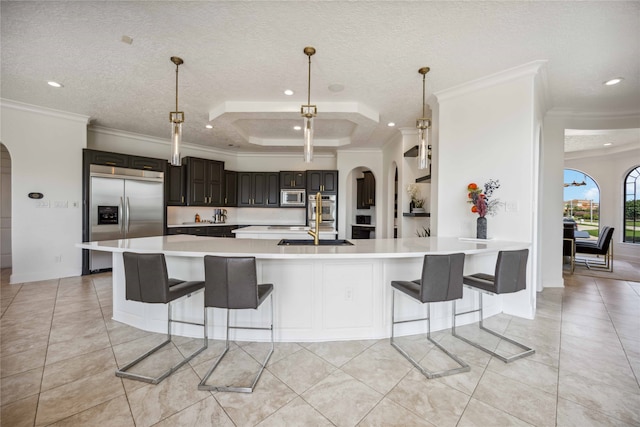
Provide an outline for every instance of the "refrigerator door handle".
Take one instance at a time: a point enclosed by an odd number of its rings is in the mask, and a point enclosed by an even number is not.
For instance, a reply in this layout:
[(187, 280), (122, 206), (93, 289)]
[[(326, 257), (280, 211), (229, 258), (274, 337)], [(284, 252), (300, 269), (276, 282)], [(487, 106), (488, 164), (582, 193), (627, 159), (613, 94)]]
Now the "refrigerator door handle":
[(129, 197), (126, 197), (126, 216), (127, 226), (126, 231), (128, 234), (130, 227), (130, 208)]
[(124, 227), (123, 208), (123, 197), (120, 197), (120, 202), (118, 208), (118, 215), (120, 226), (120, 233), (121, 235), (124, 231)]

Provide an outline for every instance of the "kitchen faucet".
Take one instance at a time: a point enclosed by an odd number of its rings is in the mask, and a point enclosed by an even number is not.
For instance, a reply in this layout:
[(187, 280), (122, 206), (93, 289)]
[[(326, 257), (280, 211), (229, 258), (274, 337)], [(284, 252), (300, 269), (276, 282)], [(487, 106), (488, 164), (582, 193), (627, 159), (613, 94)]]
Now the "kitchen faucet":
[(319, 235), (320, 231), (319, 230), (322, 214), (322, 196), (320, 192), (317, 192), (315, 198), (316, 203), (315, 210), (315, 231), (311, 230), (308, 231), (308, 234), (314, 238), (314, 245), (319, 245)]

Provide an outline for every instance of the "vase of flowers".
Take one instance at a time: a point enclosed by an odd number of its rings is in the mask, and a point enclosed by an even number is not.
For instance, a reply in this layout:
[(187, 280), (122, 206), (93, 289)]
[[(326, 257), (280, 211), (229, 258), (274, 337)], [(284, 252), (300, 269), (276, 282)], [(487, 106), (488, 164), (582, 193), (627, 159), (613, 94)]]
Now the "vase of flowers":
[(487, 214), (492, 216), (497, 213), (497, 209), (501, 204), (498, 199), (493, 199), (492, 196), (494, 191), (500, 187), (499, 181), (490, 179), (487, 183), (484, 184), (484, 189), (480, 188), (476, 183), (470, 183), (467, 188), (468, 194), (468, 202), (472, 204), (471, 212), (478, 214), (476, 229), (476, 237), (480, 239), (487, 239), (487, 221), (486, 216)]
[(421, 196), (420, 187), (416, 184), (409, 184), (406, 189), (411, 199), (410, 206), (410, 212), (425, 212), (424, 208), (424, 204), (425, 200)]

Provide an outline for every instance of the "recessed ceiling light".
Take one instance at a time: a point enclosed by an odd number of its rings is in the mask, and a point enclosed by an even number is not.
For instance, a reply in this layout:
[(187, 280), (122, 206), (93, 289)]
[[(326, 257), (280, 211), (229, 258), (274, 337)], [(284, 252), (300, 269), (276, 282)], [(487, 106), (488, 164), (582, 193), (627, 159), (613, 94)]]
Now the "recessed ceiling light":
[(294, 130), (299, 131), (303, 128), (302, 127), (297, 125), (293, 127)]
[(396, 123), (395, 125), (395, 122), (388, 122), (387, 125), (389, 127), (395, 127)]
[(617, 77), (604, 82), (604, 85), (610, 86), (618, 84), (624, 80), (625, 79), (621, 77)]
[(609, 146), (614, 145), (610, 142), (608, 143), (604, 143), (604, 146)]
[(53, 87), (58, 88), (64, 87), (63, 86), (63, 85), (57, 82), (53, 81), (48, 81), (48, 84)]
[(214, 127), (210, 124), (208, 124), (204, 126), (208, 129), (212, 129)]
[(284, 94), (288, 96), (292, 96), (294, 93), (294, 91), (289, 89), (288, 89), (284, 91)]
[(344, 90), (345, 89), (344, 85), (340, 84), (332, 84), (328, 86), (328, 89), (332, 92), (340, 92)]

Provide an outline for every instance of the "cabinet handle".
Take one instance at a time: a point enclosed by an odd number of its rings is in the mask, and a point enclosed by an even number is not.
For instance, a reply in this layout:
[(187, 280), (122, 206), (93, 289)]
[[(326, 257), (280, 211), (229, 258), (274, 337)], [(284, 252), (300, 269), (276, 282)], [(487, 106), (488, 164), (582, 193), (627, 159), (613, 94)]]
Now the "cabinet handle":
[(144, 164), (143, 169), (152, 169), (152, 166), (145, 165)]
[(181, 203), (184, 203), (184, 196), (181, 196)]
[(105, 162), (105, 164), (112, 166), (116, 166), (116, 163), (114, 162), (107, 162), (109, 161)]
[(227, 197), (225, 197), (224, 202), (225, 206), (227, 203)]

